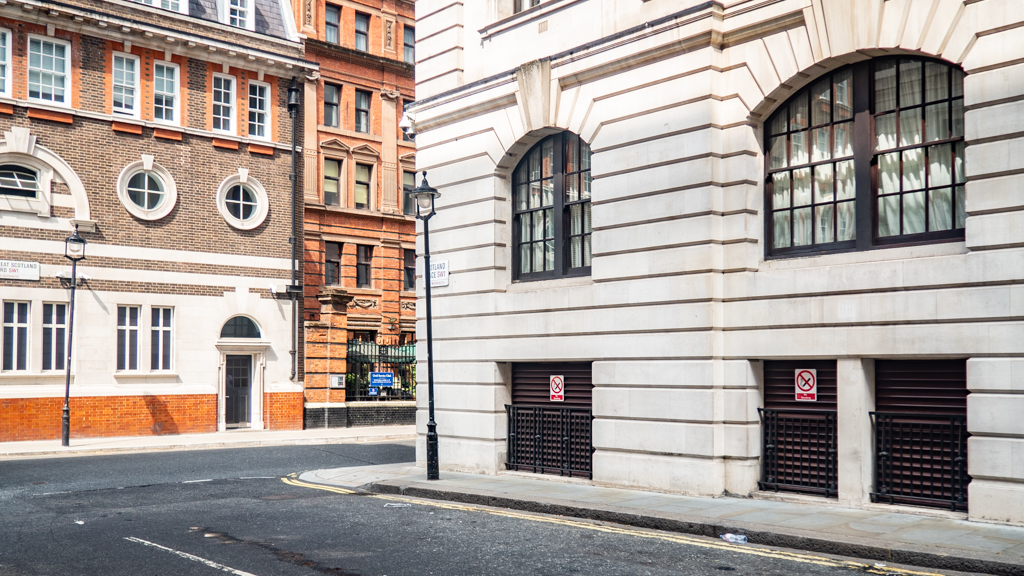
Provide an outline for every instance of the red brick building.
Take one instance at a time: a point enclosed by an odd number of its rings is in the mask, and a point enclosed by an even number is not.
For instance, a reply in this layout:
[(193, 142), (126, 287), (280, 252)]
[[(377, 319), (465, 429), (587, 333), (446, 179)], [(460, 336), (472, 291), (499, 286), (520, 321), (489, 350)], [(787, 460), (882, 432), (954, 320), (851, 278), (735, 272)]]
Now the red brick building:
[[(305, 0), (299, 8), (300, 31), (306, 35), (306, 58), (318, 65), (319, 74), (306, 77), (305, 101), (318, 103), (305, 109), (304, 155), (305, 161), (305, 227), (306, 413), (306, 427), (352, 425), (352, 419), (339, 419), (368, 391), (357, 387), (353, 357), (346, 363), (346, 343), (356, 340), (402, 346), (402, 350), (414, 356), (415, 326), (415, 210), (402, 189), (412, 189), (415, 169), (415, 142), (405, 138), (398, 126), (404, 105), (414, 100), (414, 3), (409, 0)], [(329, 378), (347, 375), (348, 392), (336, 377), (333, 388)], [(404, 378), (408, 392), (415, 374), (407, 370)], [(362, 360), (372, 360), (378, 349), (372, 347)]]
[[(64, 257), (64, 240), (76, 226), (87, 242), (76, 299), (71, 390), (71, 437), (207, 432), (234, 427), (292, 429), (302, 427), (302, 347), (293, 344), (293, 305), (281, 296), (292, 275), (292, 123), (286, 101), (293, 79), (315, 74), (316, 65), (306, 61), (291, 9), (277, 0), (152, 0), (136, 3), (72, 0), (41, 10), (38, 4), (11, 0), (0, 6), (0, 166), (0, 441), (59, 438), (69, 311), (69, 262)], [(300, 136), (304, 116), (300, 108), (296, 117)]]

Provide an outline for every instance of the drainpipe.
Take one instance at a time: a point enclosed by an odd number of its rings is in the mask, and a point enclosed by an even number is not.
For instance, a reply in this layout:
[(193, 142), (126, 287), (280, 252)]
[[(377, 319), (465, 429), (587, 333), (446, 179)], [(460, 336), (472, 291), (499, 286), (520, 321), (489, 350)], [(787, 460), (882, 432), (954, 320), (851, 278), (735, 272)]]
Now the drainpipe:
[(292, 344), (290, 352), (291, 358), (291, 365), (290, 380), (294, 381), (297, 376), (298, 325), (300, 318), (298, 312), (298, 298), (302, 295), (302, 291), (297, 282), (296, 196), (297, 192), (297, 125), (296, 121), (299, 104), (299, 91), (295, 77), (292, 77), (291, 85), (288, 90), (287, 106), (291, 122), (291, 171), (290, 175), (291, 189), (291, 234), (289, 240), (291, 251), (291, 285), (288, 290), (292, 304)]

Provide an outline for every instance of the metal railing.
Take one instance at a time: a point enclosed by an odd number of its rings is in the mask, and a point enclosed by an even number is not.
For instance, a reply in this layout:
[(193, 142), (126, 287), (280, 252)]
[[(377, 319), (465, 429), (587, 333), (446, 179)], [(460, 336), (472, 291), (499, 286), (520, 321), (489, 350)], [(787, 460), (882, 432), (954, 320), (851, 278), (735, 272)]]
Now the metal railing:
[(967, 510), (969, 477), (967, 473), (967, 431), (966, 416), (889, 413), (871, 412), (874, 423), (876, 454), (876, 491), (871, 494), (872, 501), (879, 502), (913, 504), (948, 508), (952, 510)]
[(828, 497), (838, 497), (836, 411), (794, 411), (759, 409), (762, 426), (762, 475), (758, 485), (761, 490), (783, 490), (818, 494)]
[[(416, 381), (416, 344), (386, 344), (378, 342), (348, 341), (347, 349), (346, 399), (354, 401), (365, 400), (385, 401), (390, 400), (414, 400)], [(371, 372), (390, 372), (394, 374), (394, 385), (390, 387), (371, 387), (370, 376)]]
[(508, 420), (508, 432), (507, 469), (565, 476), (592, 477), (592, 427), (593, 417), (590, 409), (574, 408), (555, 408), (548, 406), (506, 405)]

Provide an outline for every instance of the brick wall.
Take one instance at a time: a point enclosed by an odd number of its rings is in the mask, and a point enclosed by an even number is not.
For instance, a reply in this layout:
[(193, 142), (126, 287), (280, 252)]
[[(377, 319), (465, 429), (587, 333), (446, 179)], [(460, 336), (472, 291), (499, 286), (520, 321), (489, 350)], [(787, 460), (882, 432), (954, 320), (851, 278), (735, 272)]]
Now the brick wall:
[[(216, 432), (217, 395), (160, 395), (154, 396), (111, 396), (70, 398), (71, 438), (138, 436)], [(56, 439), (61, 437), (61, 422), (63, 398), (0, 399), (0, 442)]]
[(300, 391), (292, 393), (264, 393), (264, 419), (266, 427), (271, 430), (301, 430), (303, 426), (303, 395)]

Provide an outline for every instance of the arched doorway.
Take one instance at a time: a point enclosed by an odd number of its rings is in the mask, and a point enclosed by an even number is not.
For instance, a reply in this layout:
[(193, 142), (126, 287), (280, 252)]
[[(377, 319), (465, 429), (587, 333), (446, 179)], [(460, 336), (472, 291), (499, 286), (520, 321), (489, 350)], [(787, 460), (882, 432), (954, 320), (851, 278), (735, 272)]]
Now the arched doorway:
[(261, 341), (262, 332), (256, 322), (247, 316), (234, 316), (223, 325), (218, 343), (222, 356), (220, 429), (256, 428), (262, 429), (262, 367), (264, 363), (266, 344)]

